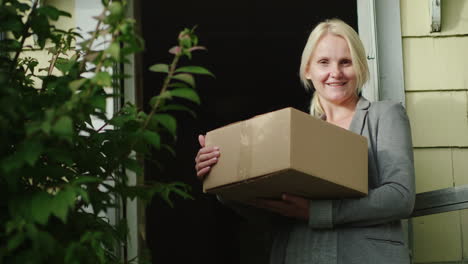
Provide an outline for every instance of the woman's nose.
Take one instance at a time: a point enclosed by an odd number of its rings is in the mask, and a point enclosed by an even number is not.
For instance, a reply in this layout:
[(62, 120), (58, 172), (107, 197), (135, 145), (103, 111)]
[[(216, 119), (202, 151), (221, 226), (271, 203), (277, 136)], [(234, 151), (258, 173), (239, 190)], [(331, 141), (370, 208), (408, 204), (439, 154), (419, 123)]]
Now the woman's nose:
[(338, 66), (340, 65), (334, 65), (331, 69), (330, 73), (331, 77), (336, 78), (340, 78), (342, 75), (342, 69)]

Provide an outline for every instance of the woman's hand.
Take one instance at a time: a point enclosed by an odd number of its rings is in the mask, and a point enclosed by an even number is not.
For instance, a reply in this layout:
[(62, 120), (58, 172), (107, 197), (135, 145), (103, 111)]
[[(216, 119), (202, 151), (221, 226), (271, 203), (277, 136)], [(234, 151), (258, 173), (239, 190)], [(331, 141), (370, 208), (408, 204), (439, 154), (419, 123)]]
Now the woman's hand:
[(202, 134), (197, 137), (201, 147), (195, 159), (195, 164), (196, 162), (195, 168), (197, 173), (197, 177), (202, 181), (209, 172), (212, 167), (212, 166), (216, 164), (220, 155), (219, 147), (206, 147), (205, 144), (205, 138)]
[(310, 201), (301, 197), (289, 194), (283, 194), (280, 201), (276, 200), (260, 199), (256, 199), (248, 204), (256, 207), (265, 209), (285, 216), (308, 221), (309, 217), (309, 205)]

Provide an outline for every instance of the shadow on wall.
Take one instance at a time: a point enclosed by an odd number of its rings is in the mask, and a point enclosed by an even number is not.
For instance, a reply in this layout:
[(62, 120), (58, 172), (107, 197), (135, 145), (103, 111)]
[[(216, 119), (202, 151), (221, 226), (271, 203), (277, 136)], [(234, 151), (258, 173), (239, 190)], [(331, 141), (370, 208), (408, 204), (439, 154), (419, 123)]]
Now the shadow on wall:
[[(463, 20), (466, 20), (466, 17), (462, 17), (462, 12), (467, 8), (466, 6), (468, 1), (464, 0), (460, 1), (447, 0), (449, 1), (441, 1), (441, 15), (442, 31), (448, 31), (456, 29)], [(468, 28), (466, 28), (464, 32), (459, 33), (468, 33)]]

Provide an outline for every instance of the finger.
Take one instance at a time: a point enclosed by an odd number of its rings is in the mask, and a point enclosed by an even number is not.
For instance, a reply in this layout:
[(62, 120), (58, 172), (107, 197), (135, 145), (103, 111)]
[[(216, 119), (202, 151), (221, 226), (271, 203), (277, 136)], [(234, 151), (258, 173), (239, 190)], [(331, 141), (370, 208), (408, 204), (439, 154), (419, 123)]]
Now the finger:
[(307, 200), (301, 197), (293, 195), (287, 194), (283, 194), (282, 196), (282, 200), (293, 204), (299, 205), (303, 205), (307, 203)]
[(214, 151), (206, 154), (202, 154), (197, 158), (196, 162), (198, 162), (198, 163), (206, 161), (216, 157), (217, 158), (219, 158), (220, 154), (220, 152), (218, 151)]
[(199, 143), (201, 147), (205, 147), (205, 137), (203, 135), (199, 135), (198, 138)]
[(197, 157), (203, 154), (205, 154), (215, 151), (219, 151), (219, 147), (215, 146), (211, 146), (209, 147), (204, 147), (199, 150), (197, 154)]
[(202, 169), (197, 172), (197, 177), (201, 180), (203, 180), (205, 178), (206, 174), (208, 174), (211, 168), (212, 167), (207, 166), (209, 167), (206, 167)]
[(212, 166), (217, 163), (218, 159), (215, 157), (213, 158), (203, 162), (200, 162), (196, 163), (195, 168), (198, 172), (199, 171), (206, 167), (211, 166)]
[(304, 220), (308, 220), (309, 218), (309, 211), (310, 201), (302, 197), (288, 194), (282, 194), (282, 199), (292, 207), (295, 208), (294, 211), (291, 212), (293, 217)]

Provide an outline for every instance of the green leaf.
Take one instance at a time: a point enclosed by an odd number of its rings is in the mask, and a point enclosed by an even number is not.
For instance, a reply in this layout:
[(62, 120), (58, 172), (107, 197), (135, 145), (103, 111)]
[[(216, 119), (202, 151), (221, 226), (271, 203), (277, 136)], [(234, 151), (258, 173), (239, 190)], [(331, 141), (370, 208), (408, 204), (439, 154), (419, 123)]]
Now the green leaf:
[(50, 121), (45, 121), (41, 124), (41, 128), (44, 133), (48, 135), (50, 132), (52, 128)]
[(187, 73), (200, 74), (209, 75), (213, 77), (215, 76), (210, 72), (210, 71), (203, 67), (197, 66), (184, 66), (186, 67), (181, 67), (176, 70), (175, 72), (177, 73), (182, 72)]
[(64, 74), (67, 74), (73, 67), (76, 61), (68, 59), (68, 58), (59, 57), (56, 62), (54, 66), (56, 68), (61, 72)]
[(45, 225), (46, 224), (51, 213), (51, 211), (50, 204), (52, 199), (50, 195), (44, 192), (39, 192), (39, 193), (35, 195), (32, 197), (31, 206), (31, 213), (34, 220), (43, 225)]
[(37, 121), (36, 122), (32, 122), (27, 124), (25, 124), (26, 134), (28, 137), (41, 130), (41, 125), (44, 123)]
[(169, 72), (169, 68), (167, 64), (154, 64), (156, 65), (152, 65), (149, 69), (151, 71), (156, 72), (167, 73)]
[(31, 7), (31, 6), (25, 3), (15, 2), (11, 3), (15, 5), (14, 6), (20, 11), (23, 12), (30, 9)]
[(0, 26), (0, 28), (1, 30), (17, 32), (22, 30), (24, 26), (24, 25), (21, 20), (17, 17), (9, 17), (11, 18), (7, 20), (3, 20)]
[(111, 75), (107, 72), (99, 72), (92, 78), (93, 82), (101, 86), (110, 87), (112, 84), (112, 79)]
[(160, 147), (160, 135), (154, 132), (147, 130), (146, 130), (142, 132), (142, 135), (145, 140), (156, 148), (159, 149)]
[(158, 185), (155, 191), (171, 208), (174, 206), (172, 201), (170, 199), (170, 194), (171, 192), (169, 184), (164, 183), (160, 183), (160, 185)]
[(190, 86), (185, 83), (179, 82), (175, 82), (177, 83), (172, 83), (168, 85), (168, 87), (175, 88), (190, 88)]
[(161, 106), (163, 101), (166, 99), (171, 99), (172, 97), (169, 91), (166, 91), (158, 95), (151, 98), (149, 102), (150, 106), (153, 107), (154, 107), (157, 101), (160, 100), (161, 100), (159, 107), (160, 106)]
[(196, 117), (196, 113), (191, 109), (188, 107), (182, 105), (170, 104), (171, 105), (166, 105), (161, 107), (160, 110), (163, 111), (184, 111), (189, 113), (194, 117)]
[(119, 43), (115, 42), (114, 42), (109, 45), (110, 46), (106, 49), (106, 53), (110, 55), (113, 58), (117, 60), (121, 59), (120, 58), (120, 48)]
[[(41, 252), (44, 256), (48, 256), (56, 254), (56, 252), (54, 252), (54, 249), (57, 248), (57, 244), (56, 240), (52, 237), (51, 233), (40, 230), (37, 230), (37, 234), (35, 238), (32, 239), (34, 243), (33, 246), (37, 251), (41, 251)], [(30, 238), (33, 235), (29, 235)]]
[(154, 107), (158, 100), (165, 100), (163, 99), (159, 96), (155, 96), (151, 98), (149, 102), (149, 105), (152, 107)]
[(137, 118), (141, 120), (145, 120), (147, 119), (147, 115), (144, 111), (140, 111), (139, 113), (138, 111)]
[(77, 185), (79, 185), (89, 183), (98, 183), (102, 182), (102, 179), (95, 177), (91, 176), (87, 176), (84, 175), (80, 176), (75, 180), (72, 181), (72, 184)]
[(52, 131), (58, 135), (62, 136), (70, 140), (73, 134), (73, 122), (71, 118), (67, 116), (63, 116), (53, 125), (52, 130)]
[(73, 91), (75, 91), (79, 89), (88, 79), (84, 78), (82, 78), (80, 79), (74, 80), (69, 83), (69, 88)]
[(136, 173), (137, 175), (138, 176), (143, 174), (143, 169), (139, 163), (134, 159), (129, 158), (124, 161), (124, 167), (127, 169), (132, 171)]
[(103, 111), (103, 113), (106, 109), (106, 97), (104, 96), (98, 95), (93, 97), (89, 99), (89, 101), (92, 106)]
[(50, 5), (46, 5), (39, 7), (37, 10), (37, 12), (46, 16), (55, 21), (61, 16), (71, 17), (71, 14), (58, 9)]
[(24, 160), (30, 165), (33, 166), (36, 162), (43, 150), (43, 145), (38, 141), (29, 141), (24, 143), (26, 144), (24, 145), (23, 145), (21, 151), (20, 149), (20, 153), (23, 153)]
[(31, 18), (31, 23), (30, 23), (33, 33), (36, 34), (37, 38), (37, 42), (41, 49), (43, 49), (46, 43), (46, 41), (51, 35), (51, 26), (50, 26), (48, 18), (44, 15), (40, 14), (37, 14)]
[(2, 49), (4, 51), (16, 51), (21, 48), (21, 42), (18, 41), (13, 39), (5, 39), (0, 42), (0, 49)]
[(180, 89), (175, 89), (170, 91), (171, 96), (183, 98), (194, 102), (198, 104), (200, 104), (200, 99), (196, 92), (192, 89), (188, 88), (178, 88)]
[(25, 233), (16, 233), (12, 238), (8, 239), (7, 244), (7, 250), (11, 252), (12, 251), (19, 247), (23, 242), (25, 239), (26, 238)]
[(134, 116), (132, 116), (120, 114), (121, 115), (117, 115), (112, 118), (109, 123), (113, 125), (118, 127), (122, 127), (124, 124), (130, 120), (134, 119)]
[(121, 3), (119, 2), (114, 2), (116, 1), (112, 2), (110, 6), (109, 7), (110, 15), (115, 16), (121, 16), (123, 13), (123, 7)]
[(113, 1), (110, 5), (108, 9), (110, 12), (110, 13), (105, 19), (105, 23), (108, 24), (117, 24), (124, 14), (124, 10), (123, 7), (121, 3), (117, 1)]
[(182, 73), (172, 76), (172, 79), (179, 80), (187, 83), (191, 85), (191, 87), (195, 87), (195, 81), (192, 75), (187, 73)]
[(194, 199), (193, 196), (192, 196), (188, 193), (186, 189), (182, 188), (180, 188), (176, 187), (172, 189), (173, 192), (177, 194), (181, 197), (185, 199), (189, 199), (193, 200)]
[(76, 188), (76, 193), (79, 197), (78, 198), (77, 196), (78, 200), (81, 195), (81, 198), (84, 202), (89, 203), (90, 199), (89, 200), (89, 195), (87, 191), (81, 188)]
[(176, 134), (177, 123), (175, 118), (172, 116), (168, 114), (155, 114), (153, 117), (154, 121), (155, 120), (168, 130), (174, 137)]
[(76, 195), (75, 191), (71, 188), (67, 188), (60, 190), (58, 194), (54, 196), (51, 203), (52, 205), (52, 213), (60, 219), (65, 223), (70, 208), (72, 208), (75, 204), (76, 199)]

